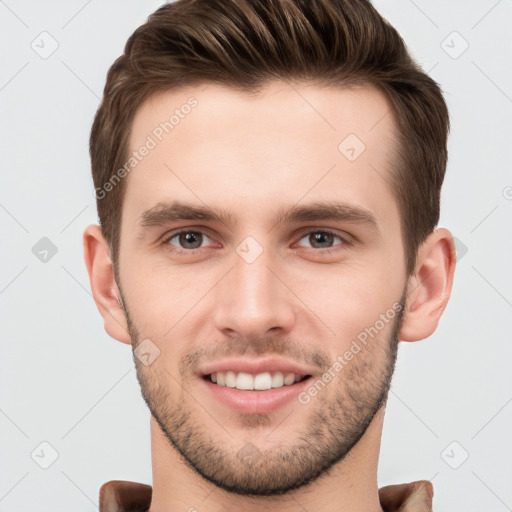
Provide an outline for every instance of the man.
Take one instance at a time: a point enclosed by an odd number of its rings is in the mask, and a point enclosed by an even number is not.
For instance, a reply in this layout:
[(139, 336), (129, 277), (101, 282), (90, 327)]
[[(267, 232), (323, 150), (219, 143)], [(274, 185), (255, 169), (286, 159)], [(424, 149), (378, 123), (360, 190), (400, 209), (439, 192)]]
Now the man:
[(112, 66), (91, 133), (91, 160), (101, 227), (92, 225), (84, 232), (84, 252), (93, 295), (110, 337), (131, 345), (143, 397), (151, 412), (153, 485), (112, 480), (100, 488), (100, 510), (201, 511), (334, 511), (431, 510), (432, 485), (425, 481), (378, 488), (376, 474), (385, 407), (399, 341), (418, 341), (433, 334), (451, 293), (456, 253), (450, 232), (438, 227), (440, 190), (447, 162), (448, 113), (440, 89), (411, 59), (399, 34), (364, 0), (180, 0), (159, 9), (129, 38), (124, 53)]

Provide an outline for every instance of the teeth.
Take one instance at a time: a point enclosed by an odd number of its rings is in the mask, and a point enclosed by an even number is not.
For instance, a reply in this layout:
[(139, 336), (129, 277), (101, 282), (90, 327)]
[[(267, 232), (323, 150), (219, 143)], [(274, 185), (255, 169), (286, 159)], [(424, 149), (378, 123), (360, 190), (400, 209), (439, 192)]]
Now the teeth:
[(225, 385), (232, 388), (236, 387), (237, 378), (234, 372), (230, 371), (227, 371), (225, 375)]
[(254, 389), (259, 390), (263, 390), (270, 389), (272, 386), (272, 380), (271, 375), (268, 371), (264, 373), (258, 374), (254, 377)]
[(217, 372), (210, 375), (210, 381), (219, 385), (244, 390), (264, 390), (291, 385), (302, 380), (303, 376), (292, 373), (283, 374), (282, 372), (265, 372), (254, 375), (244, 372), (236, 373), (232, 371)]
[(271, 381), (272, 388), (276, 388), (281, 387), (284, 385), (284, 378), (282, 373), (281, 372), (277, 372), (273, 374), (272, 379), (272, 383)]
[(295, 375), (292, 373), (285, 375), (284, 380), (284, 384), (286, 385), (290, 385), (294, 383), (295, 381)]
[(246, 390), (250, 390), (254, 389), (254, 379), (252, 375), (247, 373), (241, 372), (237, 375), (236, 382), (236, 386), (233, 386), (239, 389)]

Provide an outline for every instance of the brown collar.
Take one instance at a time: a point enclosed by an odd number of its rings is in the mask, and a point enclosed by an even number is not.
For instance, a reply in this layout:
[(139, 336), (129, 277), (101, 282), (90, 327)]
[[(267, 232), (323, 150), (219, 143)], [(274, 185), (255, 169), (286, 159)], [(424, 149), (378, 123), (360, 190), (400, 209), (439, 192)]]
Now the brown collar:
[[(145, 484), (127, 481), (113, 480), (102, 485), (100, 489), (99, 504), (99, 512), (145, 512), (150, 508), (152, 493), (152, 487)], [(379, 497), (382, 508), (386, 512), (432, 512), (432, 506), (433, 488), (431, 482), (422, 480), (404, 484), (392, 485), (384, 487), (379, 490)]]

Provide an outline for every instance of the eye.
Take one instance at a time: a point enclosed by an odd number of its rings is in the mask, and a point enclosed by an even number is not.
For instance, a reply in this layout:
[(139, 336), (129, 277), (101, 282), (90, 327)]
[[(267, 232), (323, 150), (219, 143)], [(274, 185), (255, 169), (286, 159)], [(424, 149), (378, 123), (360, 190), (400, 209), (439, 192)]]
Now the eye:
[[(201, 248), (202, 243), (206, 240), (210, 240), (210, 238), (206, 235), (200, 231), (186, 230), (181, 230), (183, 231), (176, 232), (165, 238), (164, 243), (175, 247), (179, 250), (186, 250), (190, 251)], [(175, 238), (178, 243), (172, 243)]]
[[(333, 232), (329, 230), (322, 229), (322, 230), (311, 231), (301, 238), (301, 240), (307, 239), (305, 240), (312, 245), (313, 249), (319, 249), (323, 250), (327, 252), (330, 250), (336, 250), (336, 246), (348, 244), (349, 243), (340, 236)], [(340, 243), (332, 245), (336, 238), (340, 241)], [(305, 246), (303, 245), (299, 243), (300, 246)]]
[[(206, 243), (213, 240), (200, 230), (193, 230), (189, 229), (175, 232), (168, 235), (163, 239), (163, 244), (167, 246), (171, 246), (173, 251), (180, 252), (192, 252), (207, 247)], [(306, 244), (310, 244), (308, 248), (319, 249), (315, 252), (327, 252), (336, 251), (341, 246), (350, 245), (349, 242), (338, 234), (328, 229), (319, 229), (307, 233), (300, 239), (299, 246), (308, 247), (308, 245), (304, 245), (303, 239)], [(335, 243), (337, 239), (340, 243)]]

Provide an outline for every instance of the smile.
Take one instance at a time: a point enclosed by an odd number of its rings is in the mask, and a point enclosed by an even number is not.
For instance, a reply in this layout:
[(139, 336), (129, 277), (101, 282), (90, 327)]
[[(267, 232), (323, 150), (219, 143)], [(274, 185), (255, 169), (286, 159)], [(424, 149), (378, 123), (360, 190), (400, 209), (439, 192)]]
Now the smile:
[(206, 376), (211, 382), (221, 386), (243, 390), (256, 390), (260, 391), (267, 390), (274, 388), (280, 388), (284, 386), (289, 386), (301, 381), (311, 376), (292, 373), (284, 373), (279, 371), (271, 372), (265, 372), (254, 374), (243, 372), (230, 371), (219, 371)]

